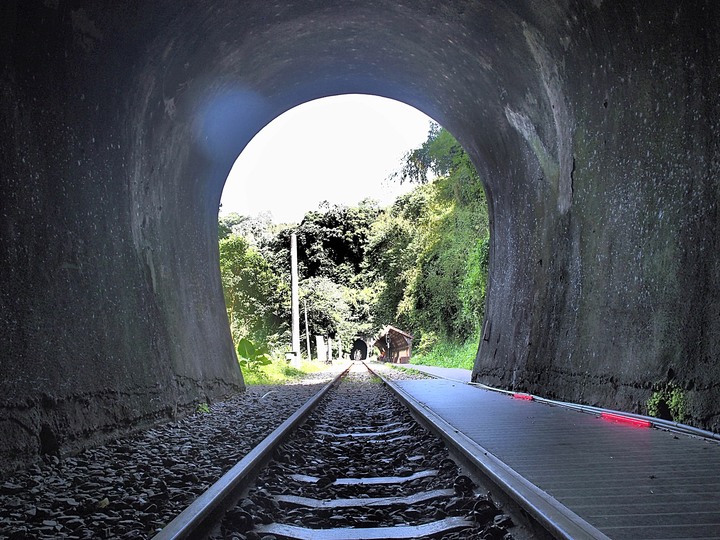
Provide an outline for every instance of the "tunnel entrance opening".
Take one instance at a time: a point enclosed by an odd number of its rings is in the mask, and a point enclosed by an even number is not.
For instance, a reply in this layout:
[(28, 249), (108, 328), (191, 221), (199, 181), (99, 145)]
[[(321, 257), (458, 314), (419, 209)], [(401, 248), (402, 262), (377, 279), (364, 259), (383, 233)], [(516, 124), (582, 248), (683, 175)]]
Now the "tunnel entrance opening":
[(368, 346), (367, 342), (363, 339), (357, 338), (359, 339), (354, 340), (350, 351), (350, 358), (355, 361), (366, 360), (368, 357)]
[[(478, 382), (628, 410), (646, 410), (654, 386), (672, 365), (687, 404), (687, 422), (715, 430), (720, 426), (719, 304), (718, 193), (719, 90), (718, 3), (712, 0), (692, 2), (300, 2), (230, 1), (135, 2), (130, 10), (121, 2), (27, 2), (7, 0), (0, 18), (3, 57), (0, 159), (2, 271), (0, 275), (2, 395), (19, 397), (0, 405), (4, 417), (0, 449), (3, 463), (23, 462), (44, 424), (64, 427), (57, 437), (64, 446), (88, 444), (94, 432), (108, 438), (123, 426), (161, 418), (206, 396), (216, 398), (242, 389), (217, 270), (217, 218), (222, 186), (238, 153), (269, 121), (297, 105), (330, 95), (361, 92), (394, 98), (421, 109), (450, 130), (465, 147), (486, 183), (493, 231), (491, 284), (485, 325), (473, 375)], [(42, 394), (58, 395), (57, 407), (44, 409)], [(431, 283), (401, 264), (409, 282)], [(440, 320), (457, 320), (457, 311), (449, 310)]]
[[(266, 307), (284, 302), (273, 293), (287, 294), (289, 233), (297, 234), (300, 264), (301, 319), (308, 318), (307, 330), (301, 322), (302, 356), (312, 357), (318, 335), (347, 356), (367, 358), (369, 351), (359, 351), (351, 336), (370, 335), (386, 324), (411, 325), (426, 352), (446, 343), (474, 342), (461, 350), (463, 367), (471, 368), (474, 357), (466, 352), (477, 348), (487, 280), (489, 240), (488, 210), (483, 184), (467, 153), (449, 132), (407, 105), (376, 96), (350, 94), (316, 100), (297, 107), (276, 118), (253, 138), (237, 159), (225, 185), (220, 210), (220, 261), (231, 332), (236, 343), (241, 337), (272, 344), (280, 358), (284, 357), (290, 312), (268, 314)], [(241, 278), (242, 266), (253, 271)], [(251, 305), (242, 300), (253, 295)], [(414, 273), (412, 280), (402, 274)], [(269, 276), (263, 283), (258, 276)]]

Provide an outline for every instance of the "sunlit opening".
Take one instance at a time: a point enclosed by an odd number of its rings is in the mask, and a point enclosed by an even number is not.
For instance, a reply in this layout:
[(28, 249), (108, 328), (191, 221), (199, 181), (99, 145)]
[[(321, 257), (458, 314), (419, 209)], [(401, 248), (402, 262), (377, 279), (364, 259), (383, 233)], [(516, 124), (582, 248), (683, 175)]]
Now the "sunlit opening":
[(303, 369), (303, 358), (329, 362), (341, 359), (365, 359), (404, 364), (420, 357), (436, 365), (470, 369), (474, 361), (484, 310), (489, 251), (489, 220), (483, 184), (468, 155), (454, 136), (420, 112), (399, 102), (367, 95), (345, 95), (308, 102), (281, 115), (254, 137), (236, 161), (224, 188), (219, 215), (220, 270), (231, 332), (246, 380), (267, 383), (271, 368), (286, 374), (285, 367)]
[(276, 223), (298, 223), (307, 211), (315, 210), (324, 200), (332, 204), (354, 205), (366, 198), (372, 198), (389, 205), (397, 196), (411, 189), (411, 184), (388, 181), (388, 177), (398, 169), (406, 151), (420, 146), (427, 136), (431, 119), (416, 109), (400, 102), (376, 96), (351, 94), (324, 98), (303, 104), (278, 117), (255, 136), (237, 159), (227, 179), (222, 196), (220, 216), (235, 213), (248, 216), (268, 213)]

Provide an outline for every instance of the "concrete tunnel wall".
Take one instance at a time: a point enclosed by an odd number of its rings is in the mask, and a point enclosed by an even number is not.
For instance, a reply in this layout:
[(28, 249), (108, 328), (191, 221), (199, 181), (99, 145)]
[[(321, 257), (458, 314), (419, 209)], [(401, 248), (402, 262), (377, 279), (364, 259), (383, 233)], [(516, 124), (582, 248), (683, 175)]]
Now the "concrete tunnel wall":
[(301, 102), (333, 94), (363, 92), (399, 99), (429, 114), (456, 135), (472, 157), (486, 185), (492, 222), (491, 273), (483, 335), (473, 373), (475, 380), (575, 401), (641, 411), (655, 383), (672, 379), (686, 392), (691, 424), (720, 429), (718, 181), (720, 14), (716, 2), (516, 1), (258, 1), (203, 0), (102, 3), (78, 0), (4, 1), (0, 7), (0, 153), (0, 370), (0, 464), (10, 469), (44, 452), (69, 452), (243, 388), (230, 339), (217, 267), (217, 210), (223, 183), (235, 157), (256, 132), (278, 115)]

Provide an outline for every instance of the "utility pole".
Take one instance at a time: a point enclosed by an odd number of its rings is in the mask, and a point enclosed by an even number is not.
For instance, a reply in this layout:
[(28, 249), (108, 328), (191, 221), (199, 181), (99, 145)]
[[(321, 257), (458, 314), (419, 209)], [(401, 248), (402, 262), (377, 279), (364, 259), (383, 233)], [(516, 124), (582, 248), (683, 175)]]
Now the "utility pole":
[(310, 338), (308, 326), (307, 303), (304, 299), (304, 307), (305, 323), (306, 339), (307, 357), (310, 362), (312, 360), (311, 355), (310, 342)]
[(298, 272), (297, 249), (297, 240), (296, 233), (292, 233), (291, 238), (291, 292), (292, 314), (292, 350), (293, 358), (290, 363), (294, 367), (299, 367), (300, 355), (299, 303), (298, 286)]

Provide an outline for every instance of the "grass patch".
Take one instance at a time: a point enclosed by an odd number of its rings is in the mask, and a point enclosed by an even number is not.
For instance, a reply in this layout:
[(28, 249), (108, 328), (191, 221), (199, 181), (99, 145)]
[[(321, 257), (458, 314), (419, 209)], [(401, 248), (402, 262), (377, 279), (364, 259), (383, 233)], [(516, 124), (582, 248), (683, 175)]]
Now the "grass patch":
[[(425, 376), (425, 373), (413, 368), (401, 367), (401, 365), (395, 364), (387, 364), (388, 367), (397, 371), (413, 375), (421, 375)], [(403, 364), (405, 366), (412, 364)], [(425, 364), (428, 365), (430, 364)]]
[(477, 350), (479, 340), (479, 336), (475, 336), (462, 343), (456, 343), (445, 341), (437, 341), (428, 352), (422, 353), (413, 356), (411, 360), (413, 364), (444, 367), (445, 368), (460, 368), (472, 370)]
[(208, 414), (211, 412), (208, 403), (204, 402), (197, 405), (196, 412), (199, 413), (204, 414)]
[(285, 384), (301, 378), (310, 373), (314, 373), (324, 371), (328, 368), (327, 364), (315, 361), (302, 360), (299, 368), (291, 367), (285, 359), (273, 359), (271, 363), (260, 367), (254, 370), (242, 369), (243, 377), (246, 385)]

